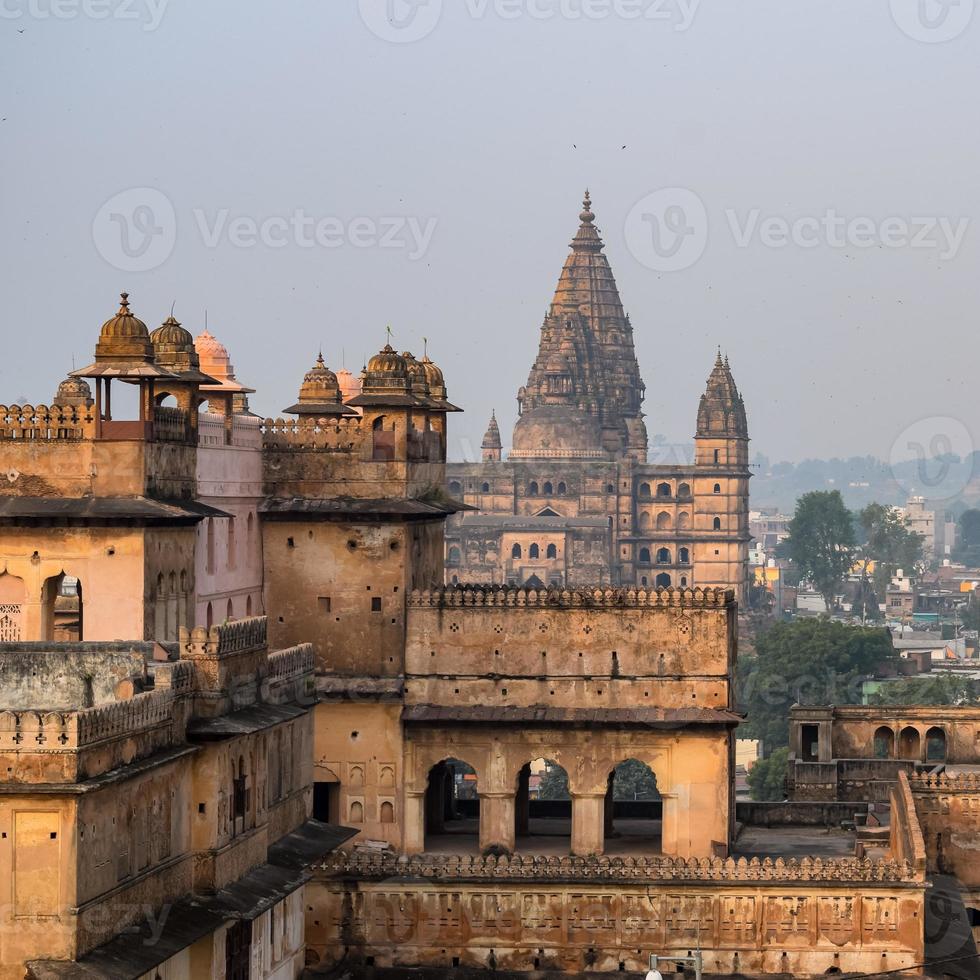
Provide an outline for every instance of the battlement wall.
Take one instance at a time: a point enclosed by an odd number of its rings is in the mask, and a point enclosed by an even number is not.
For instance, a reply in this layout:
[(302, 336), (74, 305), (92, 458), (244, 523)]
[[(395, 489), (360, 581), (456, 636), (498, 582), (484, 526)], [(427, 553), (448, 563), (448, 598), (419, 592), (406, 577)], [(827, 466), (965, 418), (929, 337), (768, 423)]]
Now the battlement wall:
[(545, 705), (557, 707), (730, 708), (729, 688), (735, 653), (735, 604), (732, 592), (721, 590), (561, 590), (543, 591), (482, 587), (415, 592), (408, 597), (406, 656), (409, 700), (442, 704)]

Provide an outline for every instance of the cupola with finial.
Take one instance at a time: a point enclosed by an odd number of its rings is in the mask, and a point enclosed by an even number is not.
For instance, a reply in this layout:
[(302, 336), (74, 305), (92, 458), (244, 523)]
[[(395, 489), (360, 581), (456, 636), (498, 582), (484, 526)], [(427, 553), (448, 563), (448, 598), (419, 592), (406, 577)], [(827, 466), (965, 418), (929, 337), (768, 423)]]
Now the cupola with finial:
[(490, 421), (482, 442), (482, 456), (483, 462), (500, 462), (502, 457), (502, 443), (499, 428), (494, 412), (492, 412)]
[(346, 407), (342, 401), (341, 391), (337, 377), (326, 365), (321, 352), (318, 356), (314, 365), (305, 375), (299, 393), (299, 399), (296, 404), (284, 410), (287, 414), (293, 414), (303, 417), (351, 416), (357, 414), (354, 410)]

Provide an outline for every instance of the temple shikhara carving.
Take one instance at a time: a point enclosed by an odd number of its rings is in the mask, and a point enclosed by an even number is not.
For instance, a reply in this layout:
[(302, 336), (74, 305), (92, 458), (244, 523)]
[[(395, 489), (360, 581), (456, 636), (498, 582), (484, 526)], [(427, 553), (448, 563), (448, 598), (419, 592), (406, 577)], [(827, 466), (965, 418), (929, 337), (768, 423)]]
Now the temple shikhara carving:
[(732, 588), (743, 602), (747, 586), (749, 533), (748, 516), (749, 471), (747, 414), (726, 358), (719, 353), (698, 406), (694, 460), (675, 464), (648, 463), (648, 440), (642, 405), (645, 391), (634, 350), (632, 323), (626, 315), (587, 194), (577, 231), (540, 333), (539, 351), (526, 383), (518, 392), (519, 415), (506, 461), (496, 417), (492, 417), (482, 445), (482, 463), (450, 463), (447, 471), (451, 493), (475, 509), (451, 519), (447, 533), (447, 581), (555, 587), (579, 587), (598, 584), (643, 588), (673, 587)]
[[(208, 330), (194, 338), (172, 315), (151, 333), (126, 297), (98, 334), (94, 362), (56, 384), (54, 399), (0, 409), (0, 978), (398, 976), (451, 976), (459, 968), (501, 973), (645, 973), (650, 958), (702, 952), (706, 975), (814, 977), (849, 972), (918, 975), (927, 955), (927, 895), (938, 870), (980, 889), (972, 841), (980, 831), (977, 776), (941, 768), (928, 753), (890, 771), (871, 818), (866, 801), (822, 798), (744, 809), (734, 798), (738, 605), (743, 588), (748, 484), (746, 414), (725, 359), (715, 363), (697, 418), (697, 458), (687, 468), (647, 465), (641, 382), (626, 319), (587, 202), (527, 386), (510, 458), (503, 462), (497, 422), (488, 429), (483, 465), (446, 468), (447, 423), (457, 408), (434, 360), (384, 346), (358, 378), (329, 369), (329, 350), (296, 366), (298, 400), (278, 417), (253, 415), (256, 392), (238, 379), (228, 349)], [(828, 782), (829, 767), (807, 770), (814, 741), (829, 764), (831, 716), (801, 716), (796, 787)], [(942, 837), (949, 812), (957, 830)]]

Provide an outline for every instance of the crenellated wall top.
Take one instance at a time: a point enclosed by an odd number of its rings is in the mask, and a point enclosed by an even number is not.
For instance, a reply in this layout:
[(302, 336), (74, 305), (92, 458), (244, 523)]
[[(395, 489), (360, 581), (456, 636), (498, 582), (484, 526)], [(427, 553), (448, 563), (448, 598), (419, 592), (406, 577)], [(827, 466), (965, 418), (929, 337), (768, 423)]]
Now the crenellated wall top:
[(980, 772), (963, 772), (961, 773), (911, 774), (907, 776), (909, 785), (913, 793), (957, 792), (968, 793), (980, 793)]
[(78, 440), (94, 438), (96, 420), (94, 407), (78, 406), (23, 405), (0, 405), (0, 440), (11, 439), (34, 441)]
[(671, 588), (654, 590), (620, 589), (556, 589), (540, 590), (498, 586), (469, 585), (461, 587), (411, 592), (408, 601), (409, 607), (422, 607), (463, 608), (467, 607), (616, 608), (654, 607), (659, 608), (718, 608), (733, 605), (735, 601), (735, 591), (724, 589), (677, 589)]
[(519, 856), (512, 857), (443, 855), (425, 854), (410, 856), (353, 852), (335, 854), (320, 866), (321, 872), (332, 877), (366, 878), (406, 877), (441, 880), (519, 879), (545, 881), (634, 881), (640, 884), (659, 882), (737, 882), (854, 883), (920, 883), (921, 877), (910, 863), (867, 859), (769, 858), (688, 859), (665, 857), (621, 857)]
[(179, 634), (181, 656), (193, 659), (220, 657), (240, 653), (251, 652), (264, 648), (267, 644), (267, 617), (263, 616), (233, 621), (208, 628), (199, 627), (189, 630), (181, 628)]

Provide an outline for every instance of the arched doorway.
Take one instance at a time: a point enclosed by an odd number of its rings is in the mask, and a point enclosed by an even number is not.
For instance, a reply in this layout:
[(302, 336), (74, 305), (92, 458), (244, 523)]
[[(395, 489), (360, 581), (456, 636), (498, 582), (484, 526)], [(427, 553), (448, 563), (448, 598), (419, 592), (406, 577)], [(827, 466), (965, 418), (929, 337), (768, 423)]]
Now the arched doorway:
[(910, 726), (902, 730), (899, 741), (900, 757), (907, 760), (918, 760), (920, 756), (920, 750), (921, 740), (918, 730)]
[(432, 766), (428, 775), (424, 807), (425, 832), (424, 847), (426, 851), (445, 853), (478, 853), (480, 808), (477, 772), (467, 762), (454, 758), (448, 758)]
[(56, 642), (81, 642), (84, 636), (83, 621), (83, 597), (81, 579), (63, 572), (47, 579), (42, 588), (44, 639)]
[(886, 726), (881, 726), (876, 731), (874, 735), (874, 757), (881, 759), (889, 759), (893, 757), (894, 753), (894, 731)]
[(572, 808), (567, 771), (554, 760), (541, 757), (525, 764), (518, 773), (515, 800), (515, 847), (518, 852), (565, 855), (570, 851)]
[(23, 608), (26, 596), (26, 592), (23, 579), (5, 572), (0, 575), (0, 642), (18, 642), (25, 639), (23, 620)]
[(657, 575), (655, 584), (657, 588), (671, 588), (671, 576), (667, 573), (662, 573)]
[(605, 807), (605, 853), (627, 855), (662, 853), (663, 802), (657, 786), (656, 775), (648, 765), (633, 757), (618, 764), (608, 777)]
[(945, 732), (943, 728), (937, 726), (929, 728), (926, 734), (926, 761), (936, 763), (945, 762), (947, 746)]

